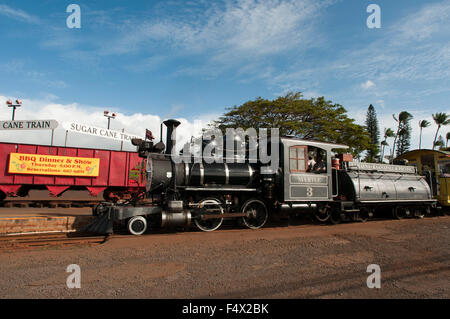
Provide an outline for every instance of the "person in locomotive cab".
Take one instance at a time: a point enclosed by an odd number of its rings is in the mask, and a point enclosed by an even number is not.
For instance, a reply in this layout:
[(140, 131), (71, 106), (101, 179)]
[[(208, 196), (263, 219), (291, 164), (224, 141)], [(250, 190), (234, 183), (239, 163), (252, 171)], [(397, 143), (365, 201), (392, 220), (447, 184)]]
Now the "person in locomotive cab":
[(320, 153), (322, 152), (318, 152), (317, 157), (317, 161), (313, 168), (314, 173), (325, 173), (327, 169), (327, 165), (325, 160), (324, 159), (322, 154)]
[(312, 171), (315, 165), (316, 165), (316, 161), (314, 160), (313, 156), (310, 155), (308, 158), (308, 163), (307, 172), (308, 172)]

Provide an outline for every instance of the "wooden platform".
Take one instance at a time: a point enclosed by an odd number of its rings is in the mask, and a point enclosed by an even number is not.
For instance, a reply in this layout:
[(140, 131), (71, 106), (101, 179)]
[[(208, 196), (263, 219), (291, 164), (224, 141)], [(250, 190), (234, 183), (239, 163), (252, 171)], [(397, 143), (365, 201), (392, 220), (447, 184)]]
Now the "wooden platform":
[(67, 232), (73, 232), (82, 230), (93, 218), (92, 213), (90, 208), (5, 208), (0, 208), (0, 236), (18, 234), (46, 233)]

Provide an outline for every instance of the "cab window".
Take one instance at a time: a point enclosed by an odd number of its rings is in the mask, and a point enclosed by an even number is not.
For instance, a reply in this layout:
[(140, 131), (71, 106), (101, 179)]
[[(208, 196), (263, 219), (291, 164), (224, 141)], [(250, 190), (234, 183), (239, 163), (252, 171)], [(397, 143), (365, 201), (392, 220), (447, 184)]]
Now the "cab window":
[(306, 172), (307, 166), (307, 147), (305, 146), (291, 146), (289, 150), (289, 155), (290, 171), (293, 172)]
[(308, 155), (307, 164), (307, 172), (316, 173), (326, 173), (327, 171), (327, 154), (326, 150), (317, 147), (309, 146), (307, 150)]

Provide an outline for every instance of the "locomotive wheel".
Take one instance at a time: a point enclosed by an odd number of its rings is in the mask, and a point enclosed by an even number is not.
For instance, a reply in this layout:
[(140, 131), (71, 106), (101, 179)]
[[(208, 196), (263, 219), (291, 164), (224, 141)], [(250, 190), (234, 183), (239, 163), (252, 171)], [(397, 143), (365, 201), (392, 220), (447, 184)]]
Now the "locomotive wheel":
[(422, 219), (423, 218), (424, 218), (426, 211), (426, 209), (425, 208), (419, 207), (414, 210), (414, 217)]
[(268, 211), (266, 205), (262, 201), (255, 199), (250, 199), (243, 205), (242, 212), (247, 214), (247, 216), (242, 217), (242, 222), (243, 220), (244, 225), (251, 229), (257, 229), (262, 227), (267, 222), (268, 216)]
[(147, 229), (147, 220), (142, 216), (134, 216), (128, 221), (127, 228), (130, 233), (134, 235), (142, 235)]
[(362, 209), (358, 214), (358, 221), (361, 222), (366, 222), (369, 218), (369, 210), (365, 209)]
[[(194, 220), (196, 227), (203, 231), (213, 231), (219, 228), (223, 222), (223, 218), (219, 218), (209, 219), (204, 220), (199, 218), (197, 218)], [(224, 210), (219, 200), (214, 198), (208, 198), (200, 201), (199, 205), (211, 211), (211, 213), (216, 214), (220, 212), (220, 214), (224, 214)]]
[[(445, 206), (442, 210), (442, 214), (445, 215), (449, 215), (450, 217), (450, 208), (446, 206), (446, 208)], [(430, 209), (428, 206), (428, 212), (427, 214), (429, 215), (431, 210)]]
[(318, 209), (314, 214), (315, 219), (321, 223), (325, 223), (325, 222), (329, 221), (329, 220), (331, 216), (331, 211), (329, 207), (327, 206)]
[(341, 215), (340, 210), (336, 209), (332, 209), (330, 213), (330, 216), (329, 221), (333, 224), (339, 224), (341, 221)]
[(104, 214), (105, 209), (105, 205), (102, 203), (95, 205), (92, 209), (93, 216), (98, 216), (102, 214), (103, 212)]
[(397, 207), (393, 208), (393, 216), (394, 218), (399, 220), (403, 219), (409, 215), (409, 210), (407, 208), (401, 207)]

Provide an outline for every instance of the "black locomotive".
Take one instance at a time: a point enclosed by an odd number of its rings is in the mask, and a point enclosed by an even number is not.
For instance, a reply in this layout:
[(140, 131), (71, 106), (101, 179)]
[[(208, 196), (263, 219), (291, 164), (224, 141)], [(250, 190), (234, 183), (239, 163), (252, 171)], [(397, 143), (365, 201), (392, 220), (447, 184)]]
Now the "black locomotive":
[(208, 163), (204, 160), (176, 163), (169, 152), (176, 147), (172, 138), (179, 123), (175, 120), (166, 120), (167, 140), (165, 145), (161, 142), (155, 144), (151, 141), (133, 140), (133, 144), (137, 145), (140, 156), (146, 160), (146, 191), (123, 203), (102, 203), (95, 208), (96, 221), (89, 226), (88, 230), (100, 233), (112, 233), (114, 224), (123, 224), (131, 234), (138, 235), (145, 233), (149, 224), (165, 227), (187, 227), (192, 224), (204, 231), (213, 231), (220, 227), (224, 219), (237, 219), (248, 228), (256, 229), (264, 226), (270, 214), (281, 215), (311, 213), (318, 221), (336, 223), (343, 219), (365, 221), (379, 208), (388, 209), (399, 219), (408, 216), (422, 216), (428, 213), (436, 204), (426, 180), (417, 174), (415, 167), (410, 166), (364, 163), (354, 162), (346, 153), (332, 158), (334, 149), (347, 149), (348, 146), (284, 137), (278, 139), (279, 164), (275, 170), (259, 160), (251, 161), (247, 156), (236, 163), (236, 157), (224, 159), (222, 163)]

